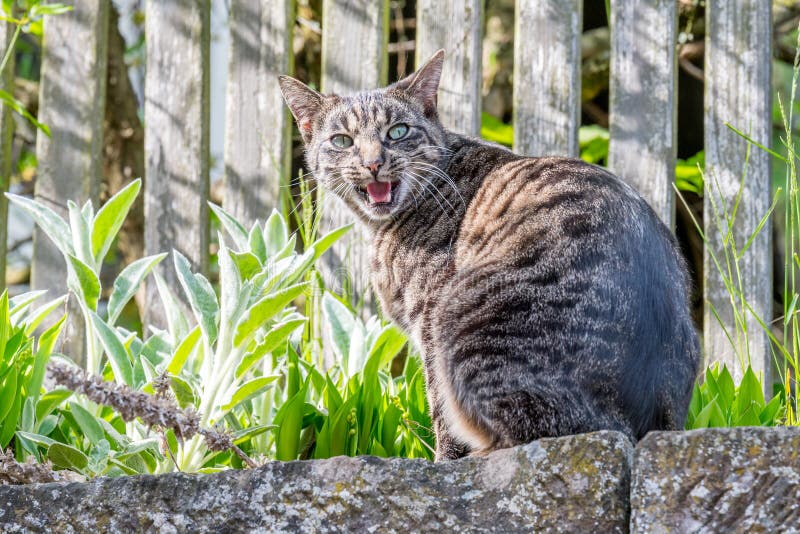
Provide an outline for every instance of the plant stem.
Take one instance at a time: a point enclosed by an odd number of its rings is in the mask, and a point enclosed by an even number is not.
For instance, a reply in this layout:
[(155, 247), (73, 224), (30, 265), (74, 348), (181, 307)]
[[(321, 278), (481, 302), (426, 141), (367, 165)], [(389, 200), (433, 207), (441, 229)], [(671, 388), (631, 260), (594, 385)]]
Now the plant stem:
[(0, 74), (4, 71), (7, 64), (10, 58), (14, 51), (16, 42), (17, 41), (22, 27), (22, 23), (18, 23), (3, 57), (2, 62), (0, 62)]

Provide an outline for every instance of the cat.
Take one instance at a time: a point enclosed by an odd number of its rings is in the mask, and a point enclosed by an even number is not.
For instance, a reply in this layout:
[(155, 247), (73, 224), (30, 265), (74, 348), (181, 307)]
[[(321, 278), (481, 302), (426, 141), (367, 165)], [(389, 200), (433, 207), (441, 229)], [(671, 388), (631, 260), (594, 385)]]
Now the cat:
[(623, 432), (635, 441), (651, 430), (682, 429), (699, 363), (699, 345), (688, 305), (689, 277), (674, 237), (649, 206), (631, 187), (604, 169), (576, 159), (520, 156), (501, 146), (446, 130), (437, 116), (437, 93), (445, 54), (440, 50), (420, 70), (388, 87), (345, 96), (321, 94), (290, 77), (279, 77), (280, 88), (302, 134), (308, 168), (323, 186), (340, 198), (371, 232), (371, 282), (384, 313), (409, 334), (423, 354), (437, 461), (482, 454), (539, 439), (606, 429)]

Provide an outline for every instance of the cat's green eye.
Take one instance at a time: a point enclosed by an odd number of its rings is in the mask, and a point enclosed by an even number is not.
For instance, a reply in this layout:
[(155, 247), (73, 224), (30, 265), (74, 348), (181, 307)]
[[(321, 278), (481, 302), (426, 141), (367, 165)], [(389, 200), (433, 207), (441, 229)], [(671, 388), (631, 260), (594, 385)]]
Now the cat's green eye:
[(350, 147), (354, 144), (352, 138), (346, 135), (342, 134), (336, 134), (331, 139), (331, 143), (338, 148), (345, 149)]
[(406, 124), (401, 123), (396, 125), (395, 125), (389, 129), (388, 133), (388, 137), (393, 140), (398, 140), (404, 137), (408, 133), (409, 129)]

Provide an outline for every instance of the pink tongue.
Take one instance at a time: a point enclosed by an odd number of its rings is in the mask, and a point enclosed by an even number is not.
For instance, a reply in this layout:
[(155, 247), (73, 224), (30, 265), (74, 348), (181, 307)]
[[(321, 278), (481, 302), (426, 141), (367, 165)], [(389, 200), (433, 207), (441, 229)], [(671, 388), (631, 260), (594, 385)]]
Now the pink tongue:
[(391, 184), (386, 182), (372, 182), (367, 185), (367, 191), (370, 198), (373, 203), (387, 203), (391, 201)]

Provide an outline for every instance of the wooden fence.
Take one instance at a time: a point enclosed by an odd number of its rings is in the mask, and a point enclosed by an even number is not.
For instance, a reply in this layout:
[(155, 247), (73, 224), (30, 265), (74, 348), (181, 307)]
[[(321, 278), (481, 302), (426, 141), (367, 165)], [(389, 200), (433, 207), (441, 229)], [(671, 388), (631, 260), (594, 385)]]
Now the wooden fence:
[[(207, 270), (209, 169), (209, 0), (146, 0), (147, 65), (144, 118), (146, 142), (145, 247), (148, 254), (176, 248), (200, 270)], [(611, 0), (610, 167), (644, 195), (667, 224), (674, 225), (675, 197), (672, 187), (676, 152), (676, 82), (677, 0)], [(277, 89), (276, 74), (292, 72), (293, 1), (289, 0), (230, 0), (230, 52), (225, 154), (225, 207), (245, 222), (264, 217), (277, 202), (280, 185), (289, 179), (290, 118)], [(39, 168), (36, 196), (62, 213), (64, 200), (95, 198), (99, 189), (109, 0), (75, 0), (72, 13), (46, 19), (39, 117), (52, 128), (52, 139), (39, 134), (37, 149)], [(721, 194), (730, 200), (736, 192), (744, 163), (747, 144), (724, 125), (729, 121), (766, 145), (770, 138), (771, 2), (760, 0), (706, 0), (705, 135), (706, 172), (719, 181)], [(516, 9), (514, 93), (515, 149), (524, 154), (577, 156), (580, 103), (580, 66), (581, 0), (518, 0)], [(444, 124), (458, 131), (479, 134), (483, 0), (417, 0), (417, 62), (442, 47), (447, 53), (439, 103)], [(387, 79), (388, 0), (324, 0), (322, 89), (333, 93), (380, 87)], [(744, 259), (742, 274), (748, 300), (760, 317), (771, 318), (771, 232), (761, 232)], [(736, 225), (740, 236), (748, 236), (770, 204), (769, 156), (758, 150), (751, 152), (745, 192)], [(36, 234), (32, 286), (64, 292), (64, 268), (49, 241)], [(704, 345), (709, 358), (726, 360), (739, 370), (729, 343), (707, 306), (704, 321)], [(333, 264), (348, 259), (356, 281), (364, 281), (367, 268), (364, 239), (357, 232), (334, 250)], [(705, 251), (705, 296), (729, 326), (733, 321), (727, 294)], [(771, 356), (767, 336), (752, 327), (749, 350), (755, 369), (768, 371)], [(8, 118), (2, 113), (0, 124), (0, 173), (8, 177)], [(712, 246), (719, 250), (722, 238), (706, 216), (706, 232)], [(333, 210), (326, 224), (337, 225), (351, 218), (339, 210)], [(6, 44), (8, 29), (0, 25), (0, 52)], [(0, 231), (0, 262), (5, 254), (5, 237)], [(5, 228), (5, 199), (0, 197), (0, 214)], [(170, 269), (161, 268), (167, 279), (176, 282)]]

